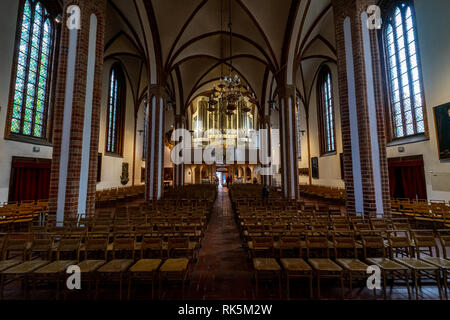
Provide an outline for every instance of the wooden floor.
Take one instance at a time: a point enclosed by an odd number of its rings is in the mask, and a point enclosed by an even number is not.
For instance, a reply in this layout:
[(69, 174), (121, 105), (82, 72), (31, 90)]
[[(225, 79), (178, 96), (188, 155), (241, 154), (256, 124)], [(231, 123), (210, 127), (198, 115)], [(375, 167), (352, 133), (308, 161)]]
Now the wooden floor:
[[(239, 234), (234, 218), (228, 193), (226, 189), (219, 189), (219, 194), (199, 253), (198, 260), (192, 268), (190, 280), (183, 293), (179, 284), (164, 288), (160, 293), (161, 300), (247, 300), (262, 299), (267, 300), (286, 299), (285, 295), (280, 298), (277, 287), (272, 283), (261, 283), (257, 296), (255, 290), (255, 285), (252, 279), (252, 266)], [(321, 289), (321, 299), (342, 299), (339, 283), (332, 281), (328, 282), (324, 280)], [(291, 289), (291, 299), (309, 299), (308, 283), (302, 280), (292, 282)], [(24, 294), (19, 283), (15, 282), (5, 288), (4, 299), (9, 300), (24, 300)], [(353, 299), (365, 300), (374, 298), (373, 291), (366, 290), (364, 282), (354, 284)], [(37, 289), (33, 295), (28, 295), (26, 299), (54, 299), (54, 288), (41, 287)], [(139, 285), (133, 290), (132, 299), (137, 300), (146, 300), (151, 299), (151, 290), (149, 286)], [(433, 285), (423, 285), (419, 294), (419, 299), (439, 299), (437, 288)], [(388, 288), (388, 299), (408, 299), (406, 287), (396, 284), (393, 289)], [(110, 288), (100, 288), (99, 300), (105, 300), (118, 299), (118, 287), (112, 284)], [(66, 298), (70, 300), (84, 300), (93, 298), (85, 289), (80, 292), (70, 293)], [(383, 299), (381, 290), (375, 299)]]

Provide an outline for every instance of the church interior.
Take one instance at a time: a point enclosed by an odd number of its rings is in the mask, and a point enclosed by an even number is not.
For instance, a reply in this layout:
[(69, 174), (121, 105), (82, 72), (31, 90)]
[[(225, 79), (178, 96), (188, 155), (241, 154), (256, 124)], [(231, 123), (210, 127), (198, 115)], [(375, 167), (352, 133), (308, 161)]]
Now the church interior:
[(450, 2), (446, 0), (1, 0), (0, 5), (0, 143), (0, 301), (37, 300), (448, 300), (450, 277), (450, 21)]

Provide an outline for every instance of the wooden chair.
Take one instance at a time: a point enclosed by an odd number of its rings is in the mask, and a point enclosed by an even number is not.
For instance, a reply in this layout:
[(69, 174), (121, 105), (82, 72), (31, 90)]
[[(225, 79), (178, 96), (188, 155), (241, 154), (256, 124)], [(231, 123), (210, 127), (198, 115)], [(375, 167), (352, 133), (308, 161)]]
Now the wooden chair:
[[(353, 279), (367, 279), (367, 271), (368, 265), (358, 259), (358, 255), (357, 244), (354, 237), (354, 233), (352, 232), (342, 233), (344, 232), (333, 232), (333, 239), (335, 256), (337, 264), (341, 266), (344, 269), (349, 281), (350, 298), (352, 298), (353, 290)], [(341, 251), (346, 251), (344, 257), (342, 257)]]
[(438, 244), (433, 231), (431, 230), (427, 231), (419, 230), (414, 230), (413, 233), (416, 250), (417, 258), (422, 260), (426, 262), (439, 268), (442, 274), (443, 281), (445, 294), (448, 299), (448, 277), (450, 270), (450, 260), (445, 259), (440, 257)]
[[(190, 260), (194, 258), (195, 243), (190, 242), (188, 237), (184, 237), (182, 238), (169, 238), (168, 241), (168, 245), (167, 252), (168, 258), (179, 257), (186, 257)], [(183, 254), (180, 256), (175, 255), (178, 253), (180, 252)]]
[(93, 252), (99, 254), (103, 259), (101, 260), (107, 260), (108, 247), (109, 241), (109, 234), (105, 233), (89, 233), (87, 237), (86, 241), (84, 245), (84, 259), (88, 260), (89, 253)]
[(248, 245), (250, 253), (250, 257), (252, 258), (256, 257), (259, 253), (265, 253), (266, 256), (273, 257), (274, 253), (274, 242), (273, 237), (253, 237), (248, 243)]
[(182, 285), (182, 299), (184, 296), (184, 292), (185, 284), (188, 278), (189, 272), (188, 268), (189, 264), (189, 259), (185, 258), (179, 258), (175, 259), (169, 258), (163, 264), (160, 268), (159, 277), (159, 292), (161, 296), (161, 294), (164, 280), (171, 281), (181, 281)]
[(163, 254), (163, 239), (159, 238), (148, 237), (144, 235), (142, 238), (140, 252), (140, 259), (144, 259), (150, 251), (151, 254), (156, 253), (157, 253), (157, 257), (162, 258)]
[(161, 264), (162, 260), (160, 259), (141, 259), (134, 265), (130, 268), (129, 272), (128, 295), (128, 299), (130, 299), (131, 293), (131, 287), (133, 280), (144, 281), (151, 281), (152, 285), (152, 300), (154, 297), (154, 285), (157, 272), (158, 269)]
[[(371, 265), (375, 265), (379, 267), (382, 273), (383, 283), (383, 294), (386, 299), (386, 291), (388, 276), (390, 276), (396, 279), (400, 279), (404, 281), (407, 287), (408, 295), (410, 298), (409, 275), (409, 268), (392, 260), (387, 257), (384, 240), (380, 232), (372, 231), (368, 231), (361, 233), (363, 245), (364, 259), (367, 264)], [(374, 289), (374, 293), (376, 293), (376, 289)]]
[(8, 260), (10, 256), (11, 253), (16, 252), (20, 252), (22, 255), (22, 260), (25, 261), (29, 243), (29, 237), (27, 234), (15, 235), (10, 234), (6, 238), (3, 250), (3, 253), (2, 260)]
[(78, 262), (80, 260), (80, 256), (81, 238), (73, 238), (75, 239), (68, 238), (64, 238), (59, 240), (59, 241), (56, 245), (56, 259), (57, 261), (61, 260), (61, 255), (66, 255), (70, 254), (72, 255), (72, 259), (74, 259)]
[(32, 260), (34, 255), (37, 254), (40, 256), (42, 254), (46, 255), (44, 260), (51, 260), (52, 256), (53, 246), (53, 240), (54, 239), (51, 238), (47, 239), (35, 239), (31, 242), (31, 246), (29, 250), (28, 260), (30, 261)]
[(274, 258), (253, 258), (254, 275), (255, 279), (256, 287), (256, 295), (258, 295), (259, 287), (259, 281), (261, 277), (268, 274), (271, 279), (278, 278), (279, 295), (281, 298), (281, 267)]
[(73, 260), (59, 260), (61, 261), (56, 261), (49, 264), (39, 269), (34, 271), (31, 275), (31, 279), (33, 284), (33, 293), (35, 292), (37, 283), (45, 281), (48, 282), (56, 282), (56, 299), (59, 300), (60, 289), (60, 285), (62, 280), (66, 279), (65, 275), (68, 267), (72, 266), (77, 264), (77, 261)]
[(129, 259), (134, 260), (135, 254), (135, 238), (134, 234), (130, 233), (115, 233), (114, 235), (112, 252), (113, 250), (113, 259), (116, 259), (118, 255), (120, 255), (126, 253), (130, 253), (131, 257)]
[[(418, 300), (418, 295), (419, 287), (418, 282), (421, 277), (425, 277), (433, 279), (437, 282), (440, 298), (442, 296), (440, 281), (440, 268), (436, 266), (414, 257), (411, 251), (411, 243), (408, 232), (404, 231), (400, 233), (400, 235), (398, 231), (388, 231), (388, 238), (389, 244), (391, 248), (391, 259), (411, 269), (413, 277), (416, 293), (416, 297)], [(400, 249), (406, 251), (407, 253), (406, 257), (403, 256), (401, 257), (396, 256), (396, 249)]]
[(290, 280), (297, 278), (309, 278), (309, 286), (310, 298), (314, 297), (313, 296), (313, 271), (310, 265), (308, 265), (302, 257), (302, 248), (300, 245), (299, 250), (299, 258), (281, 258), (280, 261), (283, 268), (286, 279), (287, 297), (289, 300), (290, 296)]
[[(344, 270), (338, 265), (330, 259), (330, 246), (328, 238), (326, 233), (321, 235), (317, 235), (317, 233), (312, 233), (307, 235), (306, 241), (308, 262), (313, 268), (317, 278), (317, 283), (318, 287), (317, 295), (320, 300), (320, 284), (321, 278), (336, 278), (340, 279), (341, 283), (342, 294), (344, 297)], [(323, 250), (326, 252), (325, 256), (327, 258), (311, 258), (311, 251), (316, 249)]]
[(24, 298), (27, 294), (27, 285), (29, 277), (31, 273), (40, 268), (41, 268), (50, 263), (50, 261), (46, 260), (34, 260), (32, 261), (27, 261), (14, 266), (5, 270), (0, 273), (0, 299), (3, 299), (3, 295), (4, 287), (9, 277), (10, 282), (18, 280), (21, 280), (23, 285), (24, 291)]
[(96, 297), (98, 297), (99, 290), (99, 286), (100, 282), (104, 280), (108, 280), (108, 282), (113, 281), (118, 279), (119, 283), (119, 299), (122, 300), (122, 294), (123, 280), (124, 276), (127, 271), (131, 266), (135, 260), (129, 259), (115, 259), (102, 266), (97, 270), (96, 289)]
[[(302, 246), (301, 242), (300, 237), (290, 236), (281, 236), (279, 240), (278, 247), (279, 245), (279, 254), (280, 258), (283, 257), (283, 253), (286, 249), (291, 251), (296, 250), (300, 250)], [(301, 258), (301, 253), (300, 256)]]

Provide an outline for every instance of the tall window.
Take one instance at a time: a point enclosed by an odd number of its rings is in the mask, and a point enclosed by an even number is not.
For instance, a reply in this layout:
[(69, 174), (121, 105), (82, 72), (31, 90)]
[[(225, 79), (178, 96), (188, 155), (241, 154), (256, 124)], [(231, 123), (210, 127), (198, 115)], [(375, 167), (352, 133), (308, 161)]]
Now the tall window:
[(41, 2), (32, 0), (27, 0), (22, 2), (23, 6), (19, 18), (16, 53), (14, 64), (14, 69), (12, 99), (10, 106), (11, 110), (8, 120), (7, 128), (9, 128), (9, 133), (19, 135), (42, 139), (46, 138), (46, 131), (47, 127), (51, 69), (52, 65), (52, 57), (54, 42), (54, 33), (53, 20), (46, 9)]
[(319, 73), (318, 82), (318, 92), (319, 118), (319, 125), (321, 137), (321, 153), (324, 154), (334, 152), (336, 151), (334, 119), (334, 110), (332, 89), (331, 80), (331, 74), (329, 69), (327, 66), (323, 66)]
[(297, 131), (297, 149), (298, 159), (301, 159), (302, 152), (301, 151), (301, 139), (302, 135), (301, 124), (300, 107), (301, 107), (300, 103), (298, 103), (296, 109), (296, 113)]
[(107, 120), (106, 150), (109, 153), (121, 156), (123, 148), (123, 139), (125, 111), (125, 85), (124, 76), (120, 64), (116, 63), (111, 69), (109, 84), (109, 90)]
[(384, 43), (387, 60), (387, 69), (389, 84), (393, 134), (394, 138), (399, 138), (419, 134), (423, 134), (425, 132), (423, 88), (422, 87), (420, 65), (418, 55), (417, 36), (414, 16), (411, 5), (405, 3), (401, 3), (393, 9), (387, 20), (384, 32)]

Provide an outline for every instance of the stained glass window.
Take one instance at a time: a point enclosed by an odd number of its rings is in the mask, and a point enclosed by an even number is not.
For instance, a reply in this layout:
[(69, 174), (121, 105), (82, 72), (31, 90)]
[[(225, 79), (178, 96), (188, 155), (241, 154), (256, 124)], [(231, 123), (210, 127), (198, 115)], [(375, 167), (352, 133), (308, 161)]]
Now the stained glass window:
[(45, 7), (38, 1), (26, 0), (23, 5), (23, 10), (21, 18), (21, 24), (19, 28), (20, 33), (17, 51), (16, 72), (14, 82), (14, 92), (10, 130), (12, 133), (41, 138), (45, 138), (45, 134), (48, 110), (49, 82), (51, 63), (51, 57), (53, 42), (53, 28), (52, 21)]
[(124, 116), (123, 107), (124, 109), (124, 101), (125, 85), (122, 70), (119, 64), (114, 64), (111, 70), (109, 82), (108, 108), (107, 113), (107, 127), (106, 152), (113, 153), (118, 155), (122, 155), (122, 148)]
[(321, 130), (321, 137), (322, 141), (321, 145), (322, 153), (328, 153), (336, 151), (335, 133), (334, 122), (334, 113), (333, 98), (331, 80), (331, 75), (330, 71), (328, 67), (324, 66), (321, 70), (319, 74), (318, 82), (319, 96), (319, 112), (320, 114), (319, 119), (319, 123)]
[(384, 32), (384, 43), (386, 50), (388, 78), (389, 78), (390, 98), (392, 113), (393, 133), (395, 138), (399, 138), (424, 133), (425, 129), (423, 110), (424, 101), (417, 47), (415, 22), (411, 6), (401, 2), (392, 12), (387, 22)]
[(300, 110), (301, 106), (299, 103), (296, 108), (296, 112), (297, 130), (297, 154), (299, 159), (301, 159), (301, 142), (302, 138), (301, 125), (301, 119)]

